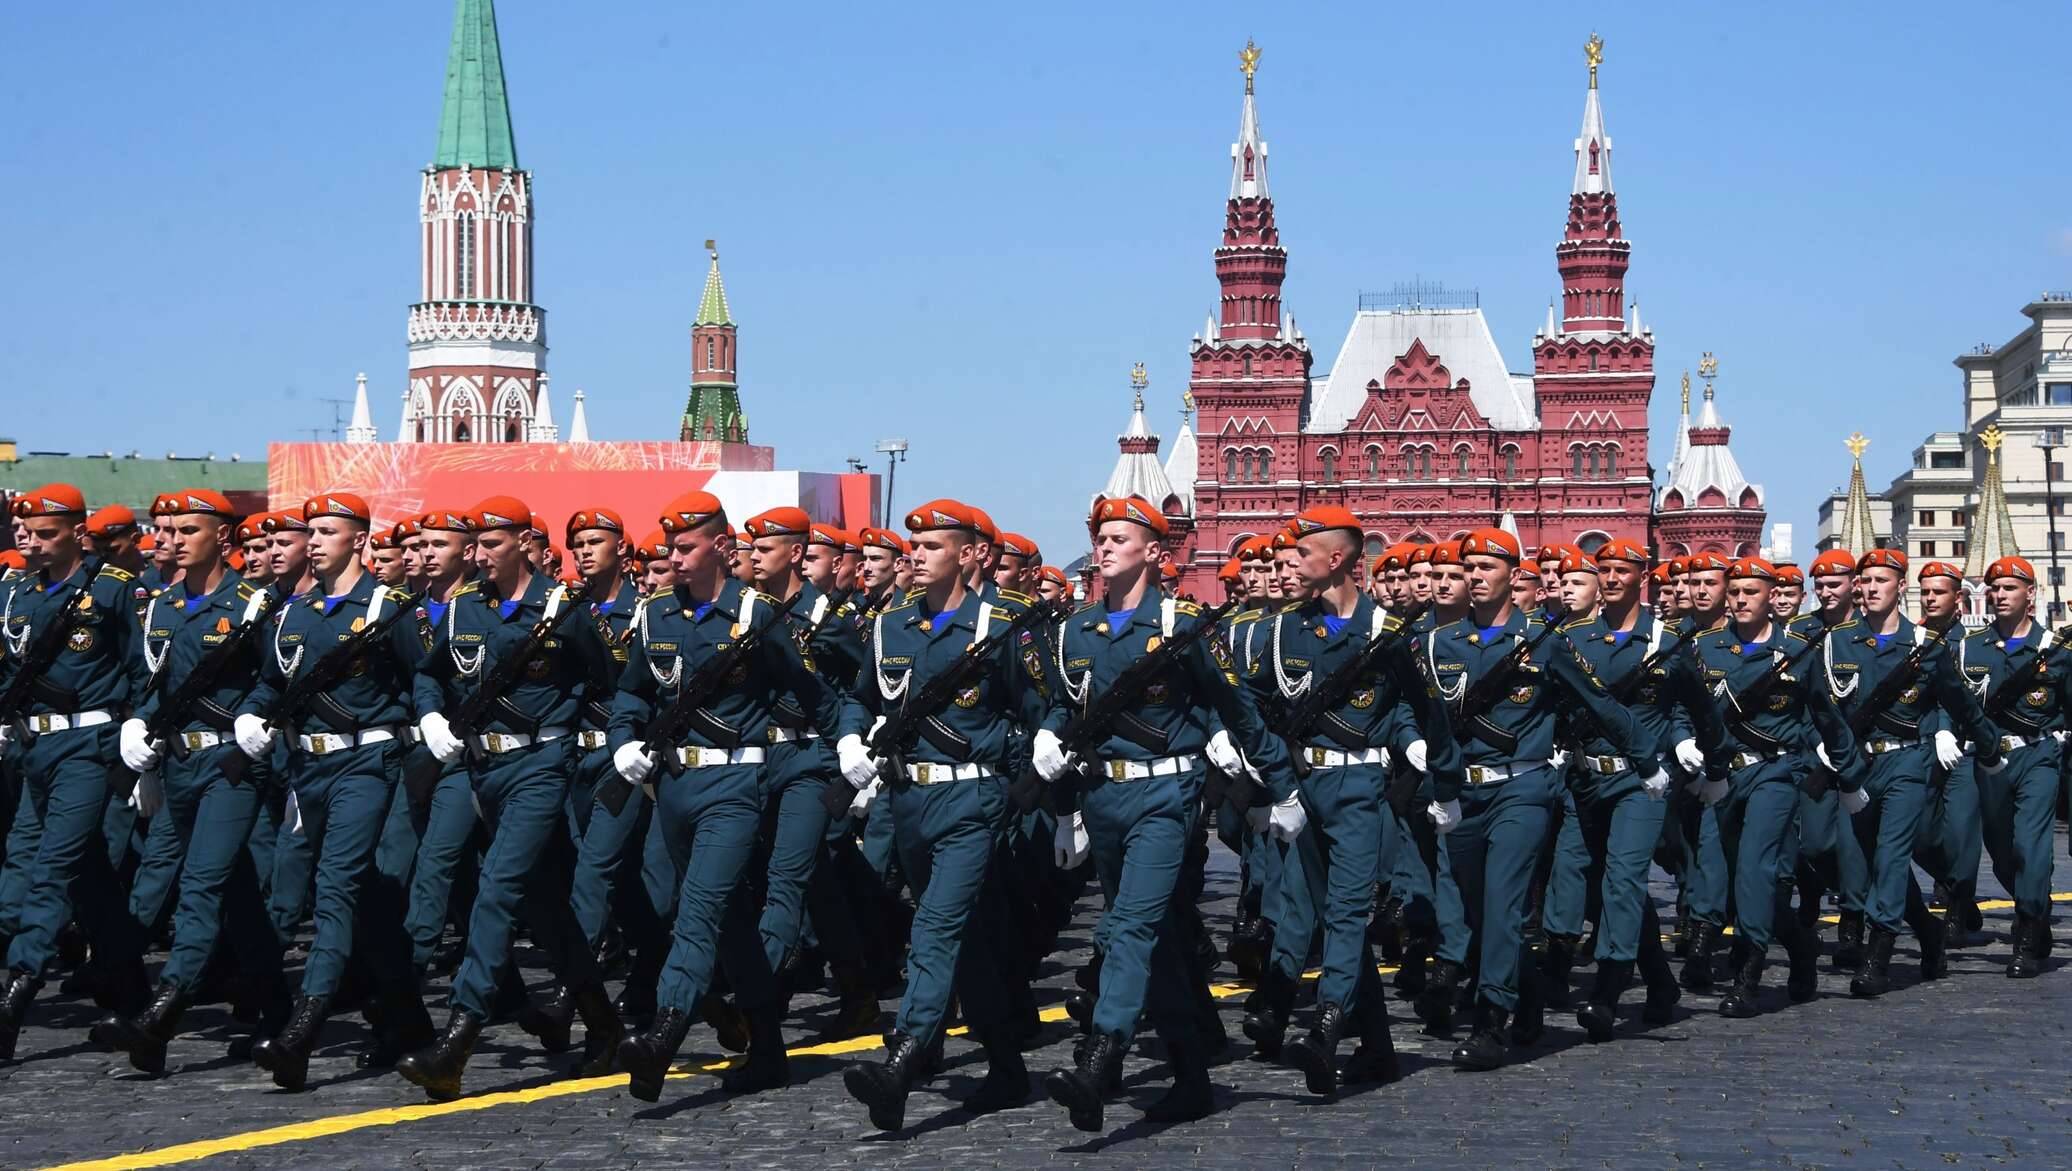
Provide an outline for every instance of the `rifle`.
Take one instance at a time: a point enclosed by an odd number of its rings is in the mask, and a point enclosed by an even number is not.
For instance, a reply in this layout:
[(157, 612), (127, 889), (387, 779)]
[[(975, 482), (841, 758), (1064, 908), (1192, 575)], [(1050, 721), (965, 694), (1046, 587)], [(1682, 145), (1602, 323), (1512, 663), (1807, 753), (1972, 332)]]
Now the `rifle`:
[[(390, 633), (401, 620), (412, 615), (419, 599), (412, 595), (390, 599), (394, 609), (376, 622), (363, 626), (288, 681), (271, 706), (262, 716), (289, 741), (293, 741), (318, 699), (345, 681), (368, 649), (375, 646)], [(253, 762), (241, 752), (225, 761), (224, 771), (234, 782)]]
[(1457, 708), (1457, 722), (1454, 730), (1457, 743), (1466, 744), (1470, 738), (1478, 738), (1507, 755), (1516, 755), (1517, 737), (1490, 722), (1487, 712), (1508, 690), (1510, 678), (1530, 659), (1532, 654), (1558, 627), (1551, 621), (1543, 621), (1542, 630), (1529, 641), (1514, 639), (1513, 649), (1491, 670), (1473, 683), (1464, 693)]
[[(1013, 643), (1020, 633), (1039, 622), (1054, 619), (1059, 608), (1056, 602), (1036, 602), (997, 632), (969, 643), (946, 669), (929, 680), (918, 692), (909, 692), (905, 703), (887, 715), (869, 742), (870, 751), (879, 760), (881, 778), (895, 786), (906, 782), (907, 758), (920, 737), (924, 724), (950, 705), (964, 691), (975, 683), (990, 666), (996, 649)], [(853, 795), (831, 786), (826, 803), (832, 816), (837, 798), (845, 811)]]
[[(448, 718), (449, 728), (455, 737), (470, 745), (481, 726), (489, 721), (494, 709), (517, 683), (528, 662), (571, 615), (580, 612), (593, 586), (588, 579), (579, 579), (575, 585), (566, 589), (561, 610), (534, 623), (523, 641), (507, 654), (500, 656), (475, 691), (468, 695)], [(410, 757), (405, 768), (404, 784), (413, 792), (424, 792), (434, 786), (443, 767), (434, 755), (429, 752)]]
[[(164, 698), (146, 725), (145, 737), (146, 743), (173, 742), (171, 738), (192, 708), (215, 688), (217, 679), (249, 643), (252, 637), (272, 611), (270, 601), (256, 608), (249, 619), (240, 623), (200, 659), (178, 687)], [(134, 773), (118, 758), (107, 770), (107, 780), (120, 796), (127, 798), (137, 784), (140, 774)], [(241, 750), (222, 755), (225, 776), (236, 785), (244, 771), (232, 763), (233, 758), (242, 757)], [(169, 657), (161, 666), (161, 670), (170, 663)], [(153, 684), (161, 684), (161, 679), (153, 678)]]
[[(1201, 613), (1198, 624), (1174, 634), (1132, 661), (1106, 690), (1086, 703), (1084, 709), (1070, 717), (1058, 735), (1066, 755), (1087, 755), (1108, 740), (1120, 718), (1132, 710), (1150, 687), (1164, 678), (1173, 664), (1204, 638), (1216, 633), (1216, 624), (1239, 603), (1235, 598)], [(1025, 813), (1036, 807), (1044, 791), (1044, 783), (1032, 764), (1023, 769), (1008, 791), (1018, 810)]]
[(43, 681), (47, 670), (74, 630), (90, 615), (92, 576), (68, 594), (55, 616), (16, 659), (16, 670), (4, 694), (0, 694), (0, 723), (10, 723), (18, 719), (29, 701), (36, 684)]
[[(709, 657), (681, 687), (669, 705), (650, 720), (642, 735), (649, 761), (670, 779), (682, 775), (685, 766), (675, 748), (701, 718), (701, 710), (730, 685), (731, 674), (756, 650), (771, 631), (780, 627), (803, 593), (799, 591), (775, 607), (769, 620), (743, 631), (726, 648)], [(596, 801), (615, 817), (623, 810), (635, 787), (614, 772), (596, 794)]]
[(2029, 691), (2043, 674), (2050, 656), (2064, 646), (2055, 631), (2046, 631), (2046, 640), (2032, 659), (2007, 677), (1986, 699), (1984, 705), (1988, 715), (1997, 719), (2013, 712), (2021, 697)]
[[(1918, 641), (1908, 654), (1848, 716), (1846, 721), (1853, 736), (1860, 744), (1876, 723), (1918, 677), (1928, 652), (1943, 643), (1943, 636), (1929, 632), (1932, 636)], [(1824, 795), (1830, 787), (1827, 769), (1813, 769), (1801, 784), (1802, 791), (1816, 800)]]
[(1651, 672), (1668, 661), (1695, 637), (1698, 631), (1694, 621), (1689, 630), (1666, 646), (1660, 647), (1642, 661), (1633, 673), (1621, 681), (1617, 687), (1610, 689), (1611, 696), (1620, 703), (1630, 705), (1645, 680)]

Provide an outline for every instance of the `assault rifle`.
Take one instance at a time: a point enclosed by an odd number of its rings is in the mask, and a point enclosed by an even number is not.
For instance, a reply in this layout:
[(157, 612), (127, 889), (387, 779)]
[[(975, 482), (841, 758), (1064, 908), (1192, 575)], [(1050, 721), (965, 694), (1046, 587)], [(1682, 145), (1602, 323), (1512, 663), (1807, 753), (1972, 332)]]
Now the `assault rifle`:
[(1620, 681), (1617, 687), (1610, 689), (1610, 696), (1622, 704), (1630, 704), (1649, 675), (1656, 669), (1668, 661), (1698, 634), (1697, 626), (1694, 621), (1688, 630), (1666, 646), (1662, 646), (1643, 660), (1632, 674)]
[(29, 645), (15, 659), (15, 671), (4, 694), (0, 694), (0, 723), (10, 723), (18, 719), (29, 701), (36, 685), (44, 681), (45, 674), (73, 632), (90, 615), (92, 575), (66, 597), (53, 620), (35, 634)]
[[(1879, 685), (1859, 703), (1846, 720), (1852, 734), (1860, 744), (1878, 721), (1918, 678), (1927, 654), (1943, 642), (1942, 636), (1924, 631), (1929, 636), (1921, 639), (1902, 661), (1880, 681)], [(1818, 800), (1830, 788), (1829, 769), (1814, 769), (1800, 786), (1808, 796)]]
[[(521, 643), (499, 656), (477, 688), (458, 705), (447, 720), (452, 734), (473, 749), (473, 739), (491, 718), (496, 707), (518, 683), (529, 662), (572, 614), (579, 612), (593, 588), (589, 579), (579, 579), (575, 585), (563, 587), (562, 609), (535, 622)], [(410, 757), (406, 767), (404, 781), (412, 792), (426, 792), (434, 785), (443, 766), (430, 752)]]
[(1493, 668), (1467, 688), (1458, 704), (1454, 731), (1457, 743), (1465, 744), (1471, 739), (1480, 739), (1506, 755), (1515, 756), (1518, 746), (1517, 737), (1494, 724), (1488, 713), (1507, 692), (1511, 678), (1530, 660), (1532, 653), (1558, 629), (1554, 621), (1545, 620), (1540, 632), (1529, 640), (1514, 639), (1513, 649)]
[[(742, 630), (725, 648), (707, 658), (679, 689), (673, 701), (649, 720), (642, 737), (649, 761), (668, 778), (681, 776), (686, 767), (676, 747), (696, 725), (709, 733), (718, 732), (718, 725), (702, 710), (731, 685), (732, 674), (758, 649), (769, 633), (782, 625), (802, 594), (798, 592), (776, 606), (767, 622)], [(598, 791), (596, 801), (615, 817), (623, 810), (635, 787), (615, 772)], [(727, 737), (713, 733), (708, 738), (722, 741)]]
[[(347, 680), (366, 652), (386, 638), (401, 620), (412, 615), (419, 598), (399, 595), (388, 600), (394, 609), (373, 623), (362, 626), (287, 682), (269, 709), (261, 715), (288, 740), (293, 741), (319, 698)], [(224, 772), (235, 782), (253, 762), (241, 752), (225, 758)]]
[[(1133, 710), (1150, 687), (1166, 678), (1171, 667), (1196, 644), (1217, 632), (1217, 623), (1239, 604), (1235, 598), (1203, 612), (1195, 625), (1179, 631), (1131, 662), (1106, 689), (1067, 721), (1058, 735), (1065, 754), (1085, 757), (1106, 742), (1123, 716)], [(1044, 792), (1044, 783), (1032, 764), (1023, 769), (1008, 791), (1018, 810), (1025, 813), (1036, 807)]]
[[(239, 623), (199, 660), (177, 688), (163, 699), (146, 725), (145, 738), (146, 743), (166, 742), (179, 757), (186, 756), (173, 735), (187, 719), (190, 711), (214, 690), (218, 679), (244, 650), (271, 612), (270, 603), (255, 608), (249, 619)], [(137, 784), (140, 775), (131, 771), (119, 758), (107, 770), (107, 780), (120, 796), (127, 798)], [(235, 784), (244, 772), (234, 762), (242, 752), (222, 753), (225, 775)], [(161, 672), (170, 665), (169, 657), (160, 667)], [(162, 679), (154, 678), (153, 684), (162, 685)]]
[(1988, 716), (1996, 720), (2013, 712), (2023, 696), (2034, 687), (2048, 666), (2047, 660), (2064, 645), (2055, 631), (2048, 631), (2045, 636), (2046, 640), (2039, 648), (2034, 657), (2008, 676), (1985, 700), (1984, 706)]

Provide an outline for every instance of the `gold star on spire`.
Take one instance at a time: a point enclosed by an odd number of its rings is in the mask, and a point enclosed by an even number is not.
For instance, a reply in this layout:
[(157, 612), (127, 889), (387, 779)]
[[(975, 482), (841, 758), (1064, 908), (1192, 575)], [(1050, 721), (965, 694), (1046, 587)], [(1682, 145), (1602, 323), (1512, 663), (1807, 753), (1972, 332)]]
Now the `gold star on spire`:
[(1597, 88), (1597, 73), (1603, 59), (1603, 49), (1604, 43), (1601, 37), (1593, 31), (1585, 46), (1586, 55), (1589, 71), (1589, 85), (1591, 89)]
[(1249, 37), (1247, 44), (1240, 53), (1241, 71), (1245, 76), (1246, 93), (1250, 95), (1253, 91), (1253, 79), (1257, 69), (1261, 51)]

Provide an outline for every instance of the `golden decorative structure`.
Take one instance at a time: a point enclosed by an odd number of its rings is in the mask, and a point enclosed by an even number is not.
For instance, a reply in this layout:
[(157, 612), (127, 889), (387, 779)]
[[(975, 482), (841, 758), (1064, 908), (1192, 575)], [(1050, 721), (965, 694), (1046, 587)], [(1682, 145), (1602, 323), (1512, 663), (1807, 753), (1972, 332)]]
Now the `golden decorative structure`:
[(704, 247), (713, 257), (716, 261), (716, 240), (709, 238), (704, 241)]
[(1148, 374), (1144, 363), (1138, 362), (1133, 365), (1130, 376), (1132, 387), (1140, 391), (1148, 386)]
[(1184, 390), (1181, 397), (1182, 400), (1183, 412), (1192, 413), (1196, 408), (1195, 399), (1190, 390)]
[(1603, 59), (1603, 39), (1593, 31), (1585, 46), (1586, 56), (1589, 69), (1589, 84), (1591, 89), (1597, 88), (1597, 73)]
[(1995, 423), (1981, 433), (1980, 443), (1989, 452), (1990, 459), (1997, 460), (1997, 452), (2004, 442), (2004, 434)]
[(1859, 432), (1852, 434), (1845, 442), (1845, 446), (1851, 451), (1856, 463), (1860, 466), (1863, 452), (1867, 449), (1871, 442)]
[(1246, 93), (1250, 95), (1253, 91), (1253, 79), (1257, 69), (1261, 51), (1249, 37), (1246, 46), (1240, 53), (1241, 71), (1245, 76)]
[(1681, 387), (1682, 413), (1687, 418), (1690, 412), (1691, 382), (1689, 370), (1682, 372)]

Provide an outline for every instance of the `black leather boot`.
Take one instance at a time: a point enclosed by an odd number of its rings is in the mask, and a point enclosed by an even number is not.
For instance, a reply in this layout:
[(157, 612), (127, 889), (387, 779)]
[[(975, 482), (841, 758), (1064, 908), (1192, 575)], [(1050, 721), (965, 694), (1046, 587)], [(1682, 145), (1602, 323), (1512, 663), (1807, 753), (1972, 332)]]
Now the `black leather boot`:
[(1212, 992), (1206, 975), (1194, 976), (1191, 981), (1196, 1010), (1195, 1015), (1199, 1046), (1205, 1060), (1213, 1060), (1228, 1051), (1230, 1043), (1228, 1033), (1221, 1017), (1219, 1004)]
[(780, 1005), (773, 1003), (755, 1008), (746, 1013), (751, 1041), (746, 1056), (722, 1077), (722, 1088), (730, 1094), (744, 1094), (789, 1086), (789, 1065), (781, 1030), (783, 1011)]
[(1643, 1005), (1642, 1021), (1649, 1026), (1657, 1027), (1671, 1023), (1674, 1018), (1674, 1010), (1682, 995), (1682, 990), (1662, 949), (1643, 947), (1637, 965), (1646, 987), (1646, 998)]
[(2047, 905), (2045, 914), (2032, 921), (2032, 938), (2033, 950), (2040, 964), (2052, 953), (2054, 946), (2053, 928)]
[(29, 1007), (41, 986), (41, 980), (25, 971), (15, 970), (8, 973), (4, 986), (0, 986), (0, 1061), (11, 1061), (14, 1056), (20, 1030)]
[(1403, 945), (1400, 965), (1391, 983), (1396, 992), (1412, 999), (1424, 991), (1428, 976), (1427, 967), (1432, 951), (1432, 940), (1429, 934), (1422, 930), (1413, 931), (1406, 927), (1402, 933)]
[(1946, 936), (1943, 920), (1934, 916), (1929, 916), (1923, 930), (1917, 933), (1917, 940), (1920, 951), (1920, 974), (1923, 981), (1937, 980), (1947, 973)]
[(1779, 940), (1786, 947), (1789, 967), (1787, 986), (1788, 995), (1793, 1003), (1802, 1003), (1812, 1000), (1818, 993), (1820, 947), (1817, 936), (1795, 923), (1789, 923)]
[(1293, 981), (1276, 970), (1270, 969), (1262, 975), (1259, 987), (1259, 1002), (1254, 1011), (1247, 1014), (1241, 1026), (1246, 1037), (1253, 1041), (1260, 1056), (1269, 1059), (1278, 1059), (1281, 1054), (1287, 1025), (1296, 991)]
[(1167, 1092), (1144, 1111), (1147, 1121), (1166, 1124), (1199, 1120), (1213, 1114), (1215, 1106), (1207, 1056), (1195, 1046), (1184, 1042), (1169, 1045), (1169, 1059), (1173, 1081)]
[(557, 984), (545, 1000), (528, 1004), (518, 1017), (518, 1024), (523, 1031), (537, 1038), (549, 1054), (559, 1054), (567, 1051), (571, 1043), (571, 1029), (575, 1013), (574, 995), (565, 985)]
[(1734, 971), (1733, 982), (1719, 1004), (1720, 1015), (1743, 1020), (1758, 1014), (1757, 1000), (1764, 963), (1764, 953), (1738, 940), (1734, 946)]
[[(637, 1099), (648, 1102), (658, 1102), (663, 1082), (688, 1030), (691, 1018), (681, 1010), (673, 1007), (660, 1007), (656, 1012), (650, 1027), (645, 1032), (624, 1038), (618, 1045), (617, 1064), (629, 1074), (629, 1092)], [(719, 999), (707, 996), (708, 1002)]]
[(701, 1019), (715, 1030), (718, 1042), (723, 1049), (735, 1053), (746, 1053), (750, 1043), (749, 1027), (746, 1017), (731, 999), (709, 992), (696, 1004)]
[(1876, 998), (1889, 989), (1889, 967), (1896, 940), (1896, 935), (1879, 927), (1871, 927), (1868, 932), (1862, 962), (1850, 982), (1850, 995), (1860, 998)]
[(1599, 960), (1589, 1000), (1577, 1010), (1577, 1021), (1592, 1042), (1601, 1043), (1612, 1040), (1615, 1032), (1619, 997), (1630, 983), (1633, 964), (1627, 961)]
[(611, 1073), (619, 1044), (625, 1035), (625, 1028), (602, 983), (575, 990), (567, 994), (575, 1014), (582, 1022), (585, 1032), (582, 1059), (577, 1071), (580, 1077), (600, 1077)]
[(387, 991), (380, 997), (379, 1026), (374, 1028), (374, 1043), (355, 1057), (355, 1067), (365, 1070), (391, 1070), (404, 1055), (429, 1045), (436, 1039), (437, 1031), (414, 985)]
[(1511, 1026), (1510, 1039), (1513, 1046), (1522, 1048), (1537, 1044), (1545, 1034), (1545, 1016), (1546, 1000), (1538, 973), (1534, 967), (1526, 966), (1519, 973), (1518, 999)]
[(1021, 1106), (1029, 1100), (1031, 1084), (1020, 1046), (1010, 1030), (987, 1030), (979, 1033), (989, 1070), (977, 1089), (962, 1101), (963, 1109), (975, 1114), (985, 1114)]
[(456, 1007), (445, 1030), (429, 1046), (406, 1055), (397, 1062), (396, 1071), (412, 1083), (421, 1087), (431, 1101), (450, 1101), (459, 1097), (465, 1065), (486, 1022)]
[(872, 1124), (882, 1131), (895, 1132), (903, 1128), (905, 1103), (909, 1092), (918, 1079), (924, 1049), (915, 1038), (896, 1032), (888, 1036), (886, 1057), (880, 1063), (857, 1063), (845, 1069), (843, 1077), (845, 1087), (852, 1096), (867, 1107)]
[(2029, 917), (2017, 913), (2011, 933), (2012, 953), (2005, 973), (2009, 978), (2024, 979), (2034, 978), (2042, 973), (2042, 962), (2035, 945), (2035, 921)]
[(1710, 991), (1716, 984), (1716, 956), (1723, 929), (1720, 925), (1700, 920), (1693, 920), (1690, 929), (1686, 961), (1681, 973), (1680, 982), (1683, 988), (1693, 991)]
[(168, 1042), (177, 1034), (180, 1017), (190, 1001), (188, 995), (174, 984), (161, 984), (142, 1014), (132, 1017), (110, 1015), (90, 1028), (90, 1039), (111, 1051), (126, 1052), (132, 1066), (142, 1072), (155, 1075), (164, 1072)]
[(1106, 1033), (1094, 1033), (1087, 1041), (1074, 1068), (1055, 1071), (1044, 1079), (1044, 1088), (1049, 1098), (1067, 1109), (1071, 1124), (1079, 1131), (1097, 1133), (1103, 1129), (1106, 1086), (1113, 1080), (1121, 1065), (1123, 1046), (1116, 1036)]
[(1312, 1094), (1328, 1097), (1336, 1094), (1339, 1085), (1336, 1063), (1336, 1052), (1347, 1023), (1347, 1016), (1343, 1008), (1334, 1001), (1319, 1004), (1315, 1021), (1310, 1032), (1287, 1047), (1285, 1057), (1288, 1063), (1304, 1074), (1307, 1087)]
[(1414, 1003), (1415, 1014), (1427, 1025), (1427, 1031), (1435, 1035), (1443, 1035), (1451, 1031), (1454, 1008), (1464, 970), (1460, 964), (1446, 959), (1439, 959), (1433, 963), (1423, 991), (1418, 994)]
[(839, 994), (838, 1008), (834, 1017), (816, 1036), (817, 1042), (826, 1043), (875, 1034), (881, 1015), (875, 984), (868, 970), (853, 958), (847, 956), (832, 961), (831, 966)]
[(279, 1088), (298, 1092), (306, 1086), (308, 1063), (319, 1031), (329, 1012), (330, 996), (296, 997), (286, 1026), (274, 1037), (257, 1043), (251, 1052), (255, 1063), (272, 1074), (272, 1079)]
[(1838, 970), (1852, 971), (1860, 969), (1865, 958), (1866, 924), (1863, 912), (1843, 910), (1839, 916), (1836, 946), (1833, 956), (1833, 965)]
[(642, 1027), (651, 1022), (657, 1008), (654, 982), (629, 979), (614, 1002), (614, 1007), (628, 1027)]
[(1489, 1071), (1501, 1067), (1505, 1062), (1508, 1051), (1507, 1038), (1509, 1014), (1506, 1010), (1478, 1000), (1475, 1025), (1469, 1037), (1452, 1052), (1452, 1060), (1456, 1067), (1472, 1071)]
[(1570, 1007), (1572, 1000), (1570, 980), (1577, 953), (1578, 940), (1575, 936), (1560, 934), (1549, 934), (1539, 958), (1539, 969), (1545, 1003), (1550, 1006), (1563, 1009)]

